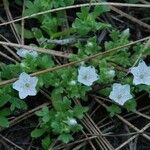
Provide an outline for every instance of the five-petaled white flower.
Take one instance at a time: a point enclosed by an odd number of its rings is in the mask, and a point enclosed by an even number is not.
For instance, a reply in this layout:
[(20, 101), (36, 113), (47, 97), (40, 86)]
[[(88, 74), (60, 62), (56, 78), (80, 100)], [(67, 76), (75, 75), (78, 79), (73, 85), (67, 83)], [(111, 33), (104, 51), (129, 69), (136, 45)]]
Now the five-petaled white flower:
[(76, 119), (72, 118), (68, 118), (68, 120), (66, 122), (67, 124), (73, 126), (77, 124), (77, 123)]
[(13, 84), (13, 88), (19, 92), (19, 95), (20, 99), (24, 99), (25, 98), (29, 95), (30, 96), (35, 96), (37, 93), (36, 87), (38, 80), (38, 78), (36, 77), (32, 77), (26, 73), (24, 72), (20, 74), (19, 79), (20, 80), (18, 80), (14, 83)]
[(127, 85), (123, 85), (116, 83), (114, 83), (112, 89), (112, 90), (109, 96), (110, 99), (121, 105), (124, 105), (125, 102), (133, 98), (133, 97), (130, 93), (130, 85), (126, 84)]
[(90, 66), (87, 67), (81, 66), (78, 71), (78, 82), (79, 82), (87, 86), (91, 86), (93, 83), (95, 81), (99, 79), (99, 75), (96, 73), (96, 69), (94, 67)]
[(28, 50), (21, 48), (17, 50), (17, 53), (20, 57), (24, 58), (28, 57), (26, 56), (29, 55), (33, 57), (34, 58), (35, 58), (39, 55), (38, 54), (36, 51), (32, 50)]
[(133, 84), (137, 85), (141, 84), (150, 85), (150, 67), (146, 65), (144, 61), (140, 61), (138, 66), (136, 67), (131, 68), (130, 71), (134, 76), (133, 80)]

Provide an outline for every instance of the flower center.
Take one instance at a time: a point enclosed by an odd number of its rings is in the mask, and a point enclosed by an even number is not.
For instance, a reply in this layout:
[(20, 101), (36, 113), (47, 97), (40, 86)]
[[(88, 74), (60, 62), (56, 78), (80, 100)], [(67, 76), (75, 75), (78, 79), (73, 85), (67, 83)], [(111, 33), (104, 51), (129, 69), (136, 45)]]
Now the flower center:
[(120, 96), (119, 94), (117, 98), (119, 99), (123, 98), (122, 97), (121, 93)]
[(86, 80), (88, 79), (88, 75), (86, 75), (82, 78)]
[(27, 83), (26, 82), (25, 87), (29, 88), (31, 86), (29, 85), (31, 84)]
[(144, 74), (141, 74), (140, 77), (140, 79), (144, 79)]

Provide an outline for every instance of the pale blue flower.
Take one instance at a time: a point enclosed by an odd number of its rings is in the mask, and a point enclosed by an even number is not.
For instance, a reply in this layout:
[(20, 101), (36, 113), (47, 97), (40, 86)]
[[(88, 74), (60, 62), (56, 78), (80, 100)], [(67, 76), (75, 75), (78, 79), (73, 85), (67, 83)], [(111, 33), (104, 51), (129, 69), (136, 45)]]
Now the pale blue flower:
[(126, 84), (127, 85), (123, 85), (116, 83), (114, 83), (112, 87), (112, 90), (109, 96), (110, 99), (121, 105), (124, 105), (125, 102), (133, 98), (133, 97), (130, 93), (130, 85)]
[(81, 66), (78, 71), (78, 82), (79, 82), (87, 86), (90, 86), (94, 83), (93, 82), (98, 80), (99, 79), (99, 75), (96, 73), (96, 69), (92, 66), (88, 66), (88, 67)]
[(20, 74), (19, 79), (20, 80), (18, 80), (14, 83), (13, 84), (13, 88), (19, 92), (19, 95), (20, 99), (24, 99), (25, 98), (29, 95), (30, 96), (35, 96), (37, 93), (36, 87), (38, 80), (38, 78), (36, 77), (32, 77), (26, 73), (24, 72)]
[(133, 75), (134, 76), (133, 80), (133, 84), (136, 85), (142, 84), (149, 85), (150, 85), (150, 67), (146, 65), (144, 61), (140, 61), (137, 67), (132, 67), (130, 70), (130, 71)]
[(33, 57), (34, 58), (35, 58), (39, 55), (38, 54), (36, 51), (32, 50), (28, 50), (21, 48), (17, 50), (17, 53), (20, 57), (24, 58), (28, 57), (26, 56), (29, 55)]

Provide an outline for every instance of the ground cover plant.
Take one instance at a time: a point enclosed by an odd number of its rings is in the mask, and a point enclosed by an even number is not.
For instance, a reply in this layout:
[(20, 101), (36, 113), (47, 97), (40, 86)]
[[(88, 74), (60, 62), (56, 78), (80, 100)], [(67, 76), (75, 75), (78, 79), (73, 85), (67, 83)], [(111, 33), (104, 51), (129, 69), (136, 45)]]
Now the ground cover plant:
[(150, 149), (150, 143), (149, 129), (150, 125), (150, 66), (150, 31), (149, 18), (150, 2), (143, 0), (128, 0), (111, 2), (107, 1), (57, 0), (17, 0), (13, 1), (3, 0), (0, 5), (0, 42), (1, 46), (0, 57), (0, 139), (0, 149), (13, 149), (30, 150), (38, 149), (49, 150), (68, 149), (72, 150), (83, 149), (93, 150), (98, 149), (107, 150), (120, 149), (139, 150)]

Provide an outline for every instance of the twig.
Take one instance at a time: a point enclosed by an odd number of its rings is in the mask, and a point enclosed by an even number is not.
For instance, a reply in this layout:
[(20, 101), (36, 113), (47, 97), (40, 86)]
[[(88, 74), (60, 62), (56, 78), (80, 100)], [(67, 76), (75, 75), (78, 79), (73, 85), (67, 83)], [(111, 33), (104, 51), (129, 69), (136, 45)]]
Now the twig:
[[(140, 130), (129, 122), (121, 116), (117, 114), (115, 115), (123, 122), (129, 126), (133, 129), (138, 132), (140, 132)], [(101, 101), (99, 99), (95, 98), (95, 100), (99, 103), (105, 108), (107, 108), (107, 105), (106, 105)], [(150, 141), (150, 137), (148, 135), (144, 134), (142, 134), (143, 137)]]
[[(80, 140), (78, 140), (74, 142), (67, 144), (69, 146), (83, 142), (97, 138), (97, 136), (90, 136), (92, 137), (87, 137)], [(54, 146), (53, 150), (59, 150), (65, 147), (64, 146), (57, 148), (58, 147), (55, 148)]]
[[(113, 150), (114, 148), (113, 147), (105, 137), (102, 137), (102, 133), (98, 127), (96, 125), (89, 115), (86, 113), (84, 119), (80, 121), (82, 122), (82, 123), (87, 125), (89, 130), (91, 133), (95, 133), (100, 135), (98, 139), (96, 140), (98, 140), (97, 143), (98, 143), (101, 148), (101, 145), (104, 149), (109, 150)], [(74, 100), (76, 104), (81, 105), (79, 101), (78, 100)]]
[(18, 48), (23, 48), (28, 50), (32, 50), (42, 53), (44, 53), (56, 56), (67, 58), (69, 57), (69, 54), (63, 52), (47, 49), (34, 47), (30, 46), (24, 45), (13, 43), (0, 41), (1, 46), (2, 45), (5, 45)]
[(140, 4), (136, 4), (120, 3), (109, 3), (106, 2), (102, 3), (93, 3), (89, 4), (89, 3), (84, 4), (80, 4), (64, 7), (62, 7), (54, 9), (48, 10), (33, 14), (29, 16), (27, 16), (17, 19), (4, 23), (1, 23), (0, 26), (6, 25), (16, 22), (27, 19), (41, 15), (54, 12), (64, 10), (77, 8), (81, 7), (85, 7), (90, 5), (93, 6), (104, 5), (113, 6), (117, 6), (122, 7), (120, 6), (127, 7), (133, 7), (142, 8), (140, 7), (146, 8), (150, 8), (150, 5)]
[(130, 142), (137, 137), (139, 136), (137, 135), (141, 134), (150, 127), (150, 123), (148, 123), (148, 124), (144, 126), (140, 131), (139, 129), (139, 134), (135, 135), (130, 138), (118, 147), (114, 150), (119, 150), (123, 148), (121, 147), (124, 147), (126, 145)]
[(0, 51), (0, 55), (9, 60), (13, 62), (13, 63), (17, 63), (17, 61), (16, 60), (12, 58)]
[[(24, 45), (24, 26), (25, 22), (24, 18), (21, 22), (21, 44)], [(22, 12), (22, 16), (23, 16), (25, 8), (25, 0), (23, 0), (23, 6), (22, 10), (23, 8)]]
[(146, 4), (150, 4), (150, 2), (149, 2), (145, 0), (140, 0), (141, 3)]
[(132, 21), (133, 22), (134, 22), (145, 28), (149, 29), (150, 31), (150, 25), (145, 23), (138, 19), (120, 10), (119, 9), (112, 6), (111, 5), (111, 9), (122, 16), (123, 16)]
[(26, 150), (22, 148), (11, 141), (7, 138), (3, 136), (0, 134), (0, 137), (6, 141), (20, 150)]
[[(96, 54), (82, 59), (78, 61), (74, 61), (66, 64), (61, 65), (51, 68), (50, 68), (36, 72), (31, 74), (31, 76), (36, 76), (46, 73), (62, 69), (66, 67), (72, 66), (84, 61), (86, 61), (97, 58), (98, 57), (103, 56), (110, 53), (114, 52), (121, 49), (122, 48), (130, 46), (138, 43), (149, 39), (150, 37), (149, 35), (148, 37), (144, 38), (141, 39), (130, 43), (119, 47), (108, 50), (104, 52), (101, 52)], [(2, 81), (0, 82), (0, 86), (8, 84), (15, 82), (18, 78), (13, 78), (13, 79)], [(1, 42), (0, 42), (1, 45), (3, 43)]]
[[(7, 49), (9, 53), (10, 52), (16, 59), (16, 60), (20, 61), (21, 60), (19, 56), (17, 55), (16, 54), (16, 53), (7, 46), (5, 45), (1, 45), (6, 48), (6, 51)], [(9, 40), (4, 37), (4, 36), (0, 34), (0, 37), (6, 41), (7, 42), (11, 42)]]
[(25, 120), (27, 118), (31, 117), (35, 112), (39, 110), (45, 106), (49, 106), (51, 104), (47, 103), (45, 103), (41, 105), (31, 110), (30, 110), (27, 112), (23, 114), (18, 117), (17, 117), (11, 121), (10, 122), (10, 126), (12, 126), (16, 124), (21, 121)]
[[(6, 13), (8, 20), (13, 21), (13, 19), (10, 12), (9, 7), (9, 5), (8, 0), (3, 0), (3, 2)], [(21, 43), (21, 39), (17, 31), (16, 26), (13, 22), (11, 25), (10, 23), (10, 26), (16, 39), (18, 43)]]

